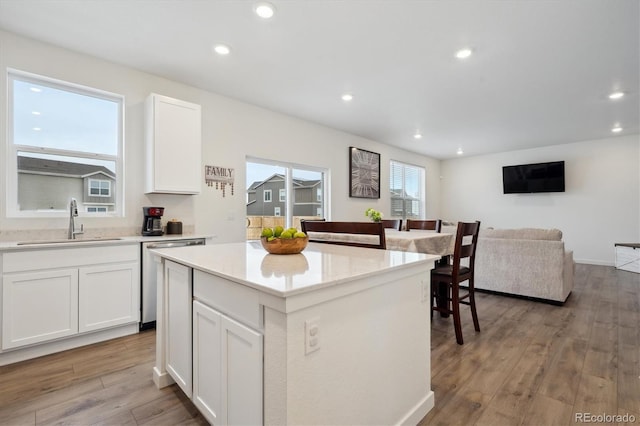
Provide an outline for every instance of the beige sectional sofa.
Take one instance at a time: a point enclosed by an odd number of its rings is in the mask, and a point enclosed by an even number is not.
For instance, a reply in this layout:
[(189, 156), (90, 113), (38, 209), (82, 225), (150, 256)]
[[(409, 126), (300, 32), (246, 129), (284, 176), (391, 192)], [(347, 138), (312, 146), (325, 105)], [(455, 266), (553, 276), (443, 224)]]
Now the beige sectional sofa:
[(564, 303), (572, 290), (575, 265), (572, 251), (565, 249), (561, 231), (556, 229), (544, 229), (523, 228), (519, 229), (481, 229), (479, 234), (475, 265), (475, 288), (480, 289), (547, 300), (558, 303)]

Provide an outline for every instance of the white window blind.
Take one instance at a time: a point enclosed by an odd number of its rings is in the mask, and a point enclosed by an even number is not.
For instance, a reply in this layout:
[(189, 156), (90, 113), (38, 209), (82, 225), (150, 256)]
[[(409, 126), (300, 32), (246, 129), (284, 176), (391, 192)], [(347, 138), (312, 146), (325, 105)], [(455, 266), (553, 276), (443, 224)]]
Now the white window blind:
[(407, 164), (391, 160), (390, 165), (390, 185), (391, 217), (419, 219), (424, 217), (425, 203), (424, 191), (425, 169), (421, 167)]

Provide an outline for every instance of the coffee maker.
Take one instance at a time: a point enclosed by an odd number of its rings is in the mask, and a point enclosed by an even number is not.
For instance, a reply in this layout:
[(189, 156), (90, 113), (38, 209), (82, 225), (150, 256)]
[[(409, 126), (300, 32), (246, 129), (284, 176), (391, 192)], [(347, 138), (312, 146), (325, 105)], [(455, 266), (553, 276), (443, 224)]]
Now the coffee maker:
[(163, 215), (164, 211), (164, 207), (143, 207), (143, 211), (144, 219), (142, 227), (142, 236), (159, 236), (163, 235), (161, 219)]

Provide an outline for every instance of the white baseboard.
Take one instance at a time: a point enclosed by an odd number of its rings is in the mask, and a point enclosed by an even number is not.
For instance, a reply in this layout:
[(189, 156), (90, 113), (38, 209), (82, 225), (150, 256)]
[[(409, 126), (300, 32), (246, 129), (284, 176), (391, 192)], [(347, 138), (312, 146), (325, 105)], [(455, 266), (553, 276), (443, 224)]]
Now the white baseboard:
[(105, 330), (79, 335), (44, 343), (13, 349), (0, 353), (0, 366), (6, 365), (75, 348), (103, 341), (138, 333), (140, 325), (136, 322), (128, 325), (111, 328)]
[(415, 425), (419, 423), (428, 413), (433, 408), (435, 403), (433, 391), (429, 391), (427, 395), (420, 401), (401, 419), (395, 424), (400, 425)]
[(589, 259), (574, 259), (575, 262), (580, 264), (584, 264), (602, 266), (615, 266), (615, 263), (612, 261), (604, 261)]

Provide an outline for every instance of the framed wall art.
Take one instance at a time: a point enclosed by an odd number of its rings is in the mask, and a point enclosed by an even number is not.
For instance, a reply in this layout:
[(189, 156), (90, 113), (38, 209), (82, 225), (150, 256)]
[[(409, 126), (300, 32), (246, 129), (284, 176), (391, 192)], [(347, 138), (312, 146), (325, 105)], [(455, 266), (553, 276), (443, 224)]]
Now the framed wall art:
[(356, 198), (371, 198), (375, 199), (380, 198), (380, 154), (350, 146), (349, 150), (350, 172), (350, 177), (349, 196)]

